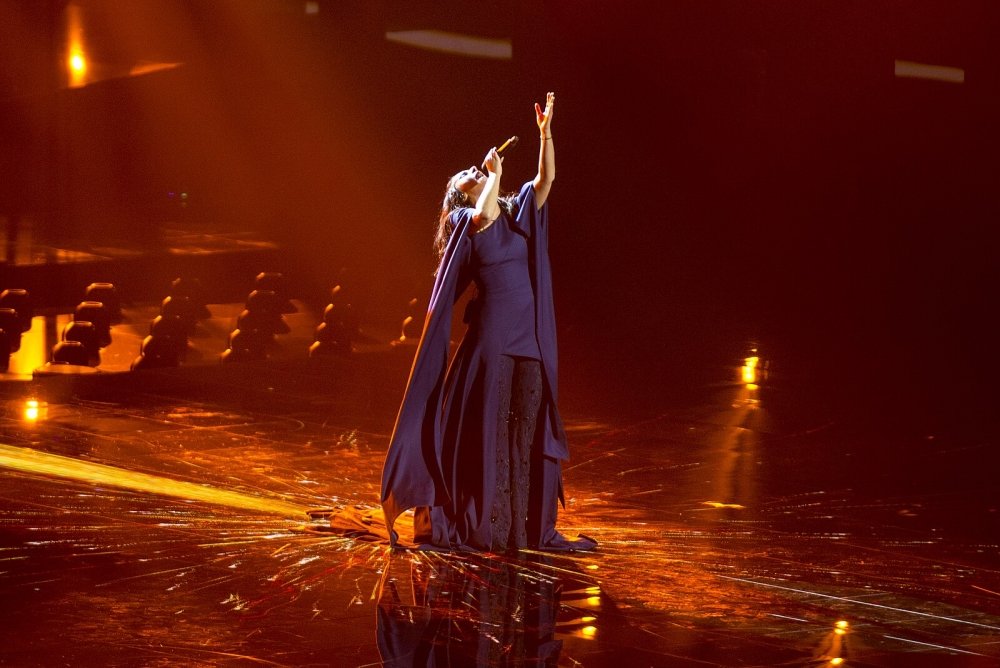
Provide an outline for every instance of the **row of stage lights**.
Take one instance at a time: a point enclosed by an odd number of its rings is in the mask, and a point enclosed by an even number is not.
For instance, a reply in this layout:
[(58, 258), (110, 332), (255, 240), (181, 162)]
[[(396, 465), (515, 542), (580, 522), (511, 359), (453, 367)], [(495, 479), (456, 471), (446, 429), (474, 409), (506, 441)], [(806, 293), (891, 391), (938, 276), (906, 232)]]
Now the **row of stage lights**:
[[(70, 321), (63, 326), (46, 364), (35, 373), (66, 373), (98, 368), (101, 364), (102, 351), (112, 343), (112, 326), (124, 322), (121, 301), (113, 283), (90, 283), (84, 293), (84, 298), (74, 309)], [(284, 317), (297, 311), (284, 276), (275, 272), (261, 272), (257, 276), (228, 337), (227, 346), (218, 358), (223, 363), (266, 360), (270, 357), (279, 336), (292, 332)], [(139, 346), (139, 353), (130, 366), (131, 371), (179, 366), (189, 350), (191, 337), (201, 322), (212, 317), (198, 279), (176, 278)], [(333, 289), (333, 300), (325, 308), (308, 353), (311, 358), (350, 354), (359, 334), (359, 322), (353, 306), (342, 298), (342, 288), (338, 286)], [(8, 370), (12, 355), (20, 350), (22, 335), (31, 329), (35, 311), (29, 291), (21, 288), (7, 288), (0, 293), (0, 373)], [(413, 315), (406, 317), (399, 342), (406, 341)]]

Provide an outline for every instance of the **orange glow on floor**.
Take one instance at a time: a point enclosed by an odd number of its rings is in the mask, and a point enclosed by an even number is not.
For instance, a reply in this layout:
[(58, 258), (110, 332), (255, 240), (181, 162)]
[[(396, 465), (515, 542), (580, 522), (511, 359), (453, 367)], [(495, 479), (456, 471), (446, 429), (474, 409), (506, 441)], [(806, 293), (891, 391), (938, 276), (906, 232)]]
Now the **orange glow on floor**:
[(37, 422), (40, 418), (44, 417), (47, 412), (47, 404), (33, 399), (25, 400), (25, 405), (23, 415), (25, 420), (29, 422)]
[(135, 472), (110, 466), (77, 460), (73, 458), (38, 451), (33, 449), (0, 444), (0, 467), (31, 473), (78, 480), (99, 485), (105, 485), (198, 501), (301, 518), (305, 516), (305, 509), (278, 499), (269, 499), (153, 475)]

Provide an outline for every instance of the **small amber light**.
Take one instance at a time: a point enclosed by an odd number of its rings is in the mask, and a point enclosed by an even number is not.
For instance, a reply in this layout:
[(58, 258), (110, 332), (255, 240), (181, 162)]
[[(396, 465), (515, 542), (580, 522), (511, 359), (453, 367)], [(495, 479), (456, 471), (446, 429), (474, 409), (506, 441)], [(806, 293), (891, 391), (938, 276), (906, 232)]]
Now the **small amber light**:
[(69, 65), (72, 70), (77, 73), (82, 73), (86, 71), (86, 61), (83, 55), (79, 53), (75, 53), (70, 56)]
[(35, 422), (44, 417), (48, 405), (35, 399), (25, 400), (23, 416), (26, 421)]

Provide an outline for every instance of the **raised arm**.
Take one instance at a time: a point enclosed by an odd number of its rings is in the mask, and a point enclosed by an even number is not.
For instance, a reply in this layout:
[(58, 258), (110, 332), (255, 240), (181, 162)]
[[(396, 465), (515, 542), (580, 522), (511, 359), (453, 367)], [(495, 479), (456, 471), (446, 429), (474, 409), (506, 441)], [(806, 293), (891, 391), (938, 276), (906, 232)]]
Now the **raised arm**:
[(540, 135), (539, 161), (538, 172), (532, 184), (534, 189), (536, 202), (539, 209), (544, 205), (555, 178), (554, 142), (552, 138), (551, 122), (553, 117), (555, 98), (554, 92), (548, 92), (544, 109), (536, 102), (534, 106), (536, 114), (536, 119)]
[(482, 191), (477, 199), (473, 214), (473, 221), (477, 228), (484, 229), (500, 216), (501, 211), (498, 201), (500, 182), (502, 171), (502, 160), (494, 146), (486, 156), (483, 163), (487, 171), (487, 178), (483, 186)]

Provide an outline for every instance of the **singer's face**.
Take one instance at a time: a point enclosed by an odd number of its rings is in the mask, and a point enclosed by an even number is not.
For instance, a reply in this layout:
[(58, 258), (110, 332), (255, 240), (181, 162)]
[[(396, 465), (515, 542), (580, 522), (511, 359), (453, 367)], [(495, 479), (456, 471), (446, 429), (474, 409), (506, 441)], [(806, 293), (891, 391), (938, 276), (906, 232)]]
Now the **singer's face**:
[(486, 181), (487, 177), (478, 167), (474, 166), (459, 173), (454, 178), (454, 187), (460, 191), (465, 193), (471, 197), (476, 197), (482, 189), (482, 184)]

